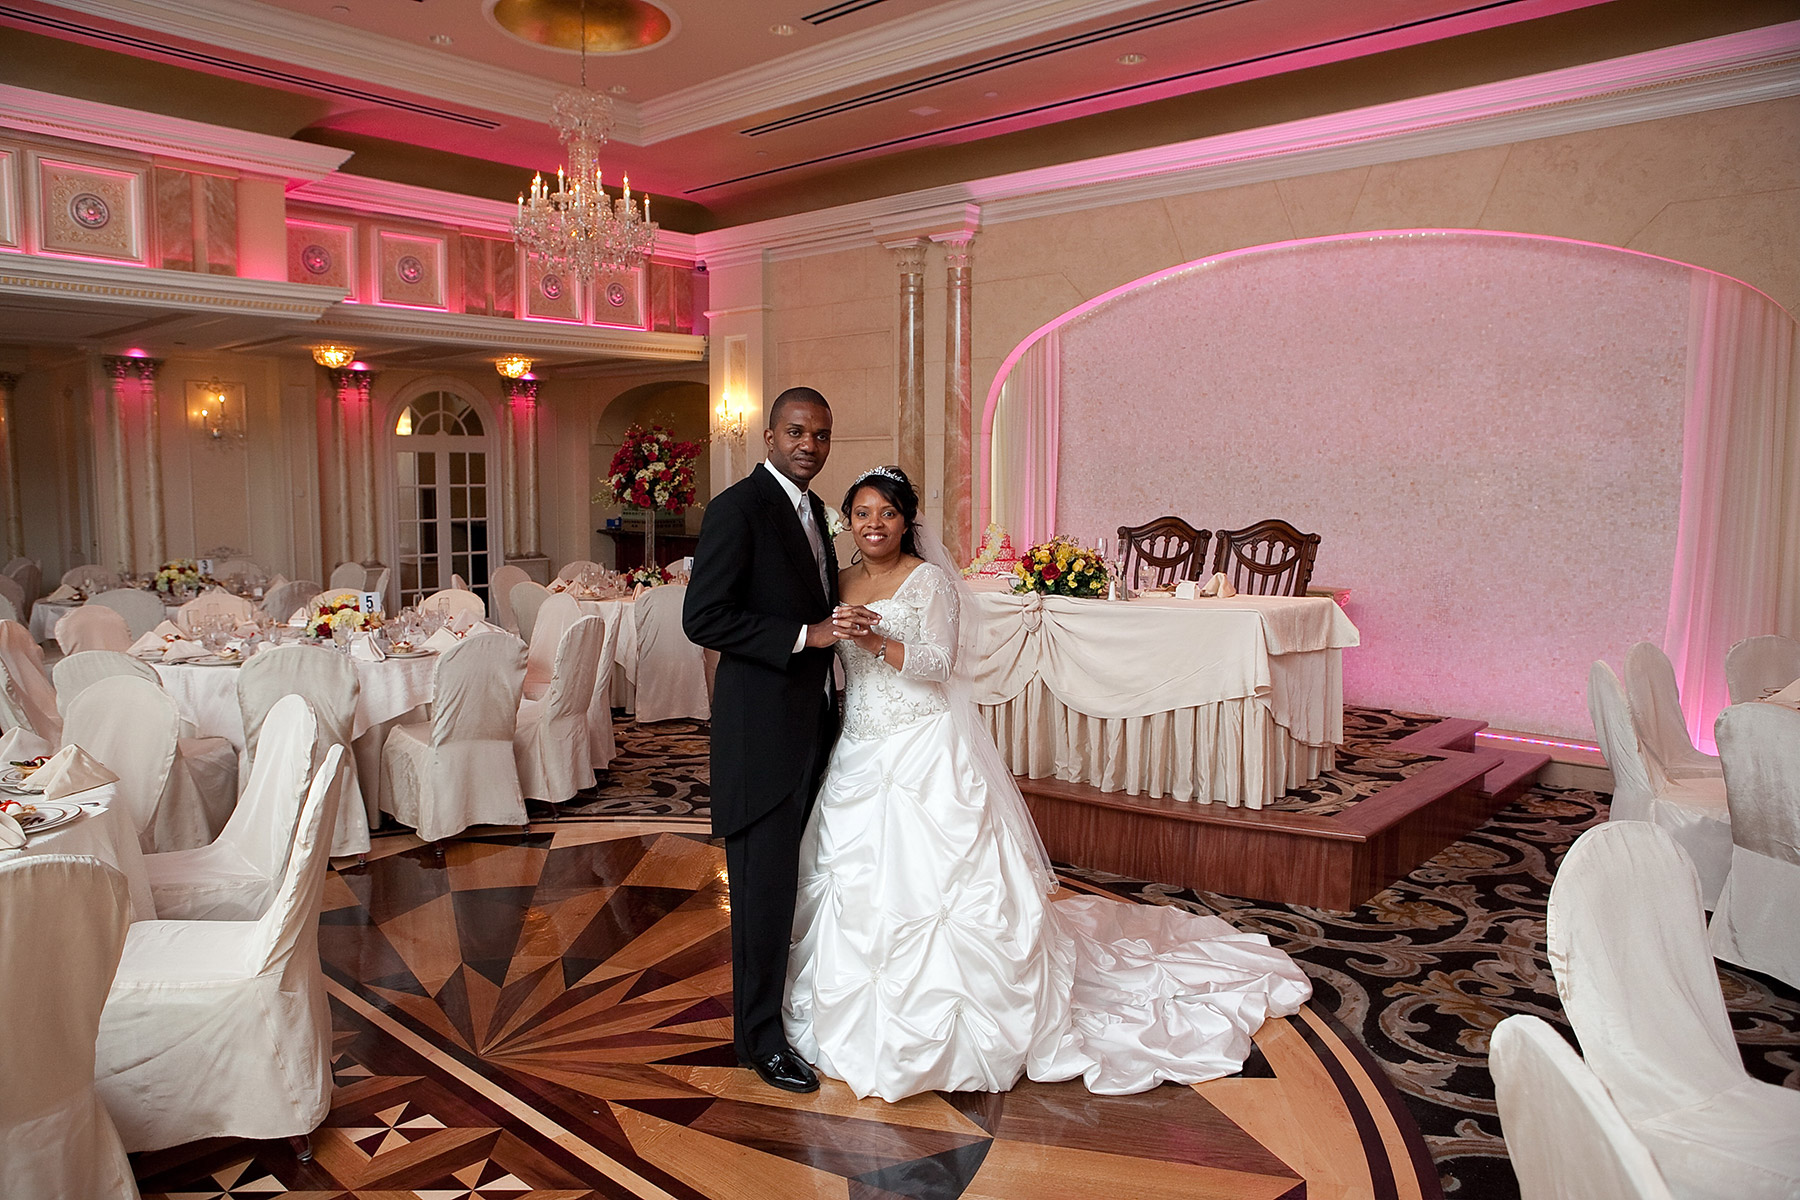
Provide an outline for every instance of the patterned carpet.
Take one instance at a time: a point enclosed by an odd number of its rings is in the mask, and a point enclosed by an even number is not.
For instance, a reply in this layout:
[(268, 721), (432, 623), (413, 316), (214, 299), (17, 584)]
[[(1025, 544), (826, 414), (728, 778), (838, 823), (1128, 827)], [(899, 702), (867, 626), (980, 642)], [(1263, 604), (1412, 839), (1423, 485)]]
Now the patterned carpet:
[[(640, 1149), (702, 1137), (843, 1179), (852, 1196), (952, 1194), (980, 1161), (1013, 1143), (981, 1127), (981, 1111), (919, 1114), (911, 1134), (871, 1137), (850, 1111), (830, 1120), (786, 1111), (763, 1094), (731, 1095), (716, 975), (722, 926), (713, 849), (706, 842), (706, 726), (682, 721), (641, 728), (620, 721), (620, 756), (601, 786), (552, 815), (534, 804), (534, 833), (460, 842), (443, 860), (402, 833), (384, 833), (368, 866), (334, 875), (323, 936), (340, 1042), (340, 1091), (314, 1167), (248, 1143), (217, 1143), (139, 1158), (145, 1196), (579, 1196), (639, 1193), (644, 1177), (593, 1190), (596, 1166), (572, 1152), (568, 1129), (592, 1127)], [(1544, 955), (1544, 911), (1551, 875), (1577, 834), (1605, 817), (1605, 795), (1541, 787), (1351, 914), (1250, 901), (1073, 869), (1063, 871), (1071, 887), (1220, 914), (1291, 952), (1315, 982), (1314, 1005), (1372, 1053), (1424, 1136), (1448, 1196), (1515, 1197), (1484, 1062), (1489, 1031), (1506, 1014), (1531, 1011), (1566, 1030)], [(1405, 775), (1419, 759), (1384, 745), (1432, 721), (1415, 714), (1350, 709), (1338, 769), (1282, 805), (1301, 812), (1336, 812)], [(1800, 993), (1729, 967), (1720, 973), (1745, 1063), (1757, 1078), (1800, 1088)], [(512, 1077), (537, 1080), (530, 1127), (466, 1065), (501, 1060)], [(1253, 1086), (1281, 1045), (1261, 1038), (1239, 1086)], [(1025, 1088), (1008, 1095), (1009, 1113), (1068, 1101)], [(716, 1194), (700, 1184), (643, 1170), (675, 1194)], [(836, 1160), (820, 1147), (863, 1137)], [(1191, 1111), (1153, 1119), (1191, 1123)]]

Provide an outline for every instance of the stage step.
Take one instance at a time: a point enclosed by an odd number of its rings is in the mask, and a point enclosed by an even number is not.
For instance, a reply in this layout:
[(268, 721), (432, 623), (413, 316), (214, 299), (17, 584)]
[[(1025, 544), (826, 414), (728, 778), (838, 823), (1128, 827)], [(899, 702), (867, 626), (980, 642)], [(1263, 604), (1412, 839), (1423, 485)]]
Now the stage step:
[[(1536, 783), (1539, 773), (1551, 760), (1549, 753), (1505, 749), (1491, 745), (1487, 747), (1503, 757), (1503, 763), (1483, 777), (1480, 790), (1484, 797), (1510, 802)], [(1476, 736), (1487, 729), (1487, 722), (1474, 719), (1447, 719), (1395, 741), (1393, 748), (1426, 752), (1442, 750), (1469, 751), (1476, 749)]]

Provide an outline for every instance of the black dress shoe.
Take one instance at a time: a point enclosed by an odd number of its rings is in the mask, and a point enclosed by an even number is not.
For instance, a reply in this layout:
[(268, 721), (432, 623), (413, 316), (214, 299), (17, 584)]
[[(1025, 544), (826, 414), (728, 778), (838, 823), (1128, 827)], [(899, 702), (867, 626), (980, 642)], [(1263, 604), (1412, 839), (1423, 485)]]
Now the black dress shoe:
[(758, 1057), (745, 1064), (752, 1067), (765, 1084), (775, 1088), (797, 1093), (810, 1093), (819, 1089), (818, 1075), (794, 1052), (786, 1048)]

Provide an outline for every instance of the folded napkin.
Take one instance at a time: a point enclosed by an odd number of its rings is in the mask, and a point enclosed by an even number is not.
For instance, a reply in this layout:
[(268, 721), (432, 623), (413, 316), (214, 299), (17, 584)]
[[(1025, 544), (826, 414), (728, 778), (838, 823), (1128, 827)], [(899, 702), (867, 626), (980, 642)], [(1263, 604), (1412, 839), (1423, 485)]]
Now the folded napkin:
[(164, 663), (174, 663), (204, 657), (209, 653), (203, 645), (185, 640), (167, 641), (163, 659)]
[(0, 850), (8, 850), (22, 848), (26, 843), (26, 837), (21, 826), (10, 814), (0, 813)]
[(268, 580), (264, 585), (266, 592), (271, 592), (275, 589), (289, 582), (284, 575), (277, 573)]
[(168, 644), (157, 632), (153, 631), (144, 635), (132, 644), (127, 652), (134, 656), (143, 656), (149, 654), (161, 654)]
[(1201, 597), (1214, 598), (1230, 598), (1239, 594), (1223, 572), (1215, 574), (1202, 584), (1189, 580), (1181, 581), (1175, 588), (1176, 597), (1182, 599), (1192, 599)]
[(119, 777), (78, 745), (70, 744), (65, 746), (20, 785), (26, 791), (43, 793), (47, 800), (57, 800), (73, 794), (118, 781)]
[(385, 660), (388, 656), (378, 643), (372, 633), (364, 631), (353, 634), (350, 646), (350, 657), (362, 661), (379, 662)]
[(449, 629), (459, 636), (466, 636), (469, 629), (481, 619), (470, 610), (460, 610), (452, 614), (447, 624)]
[(70, 603), (80, 594), (73, 586), (61, 585), (52, 592), (41, 599), (45, 602), (56, 603)]
[(171, 641), (184, 638), (183, 631), (171, 621), (164, 620), (153, 630), (154, 634), (166, 641)]
[(465, 638), (482, 634), (497, 633), (505, 633), (509, 631), (484, 619), (478, 619), (462, 634)]
[(286, 623), (289, 627), (302, 628), (307, 627), (307, 606), (300, 606), (290, 617)]
[(440, 628), (429, 636), (424, 643), (424, 648), (444, 652), (454, 648), (460, 644), (460, 640), (447, 628)]

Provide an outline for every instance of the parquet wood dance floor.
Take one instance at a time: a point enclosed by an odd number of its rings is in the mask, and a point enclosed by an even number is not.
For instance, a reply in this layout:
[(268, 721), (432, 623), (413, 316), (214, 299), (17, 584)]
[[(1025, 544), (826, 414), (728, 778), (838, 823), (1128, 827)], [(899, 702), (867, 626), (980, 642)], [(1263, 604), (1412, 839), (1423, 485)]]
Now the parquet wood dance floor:
[(703, 819), (570, 819), (444, 844), (442, 855), (409, 836), (380, 839), (367, 864), (331, 874), (320, 934), (336, 1030), (336, 1095), (311, 1163), (299, 1163), (283, 1144), (216, 1141), (136, 1157), (145, 1197), (446, 1198), (731, 1197), (966, 1198), (1408, 1198), (1440, 1195), (1437, 1176), (1412, 1123), (1373, 1060), (1313, 1009), (1266, 1025), (1242, 1074), (1194, 1087), (1165, 1086), (1135, 1097), (1094, 1097), (1078, 1083), (1022, 1084), (1005, 1094), (924, 1094), (899, 1104), (858, 1100), (834, 1080), (810, 1097), (773, 1091), (736, 1064), (731, 1048), (728, 916), (722, 850), (706, 838)]

